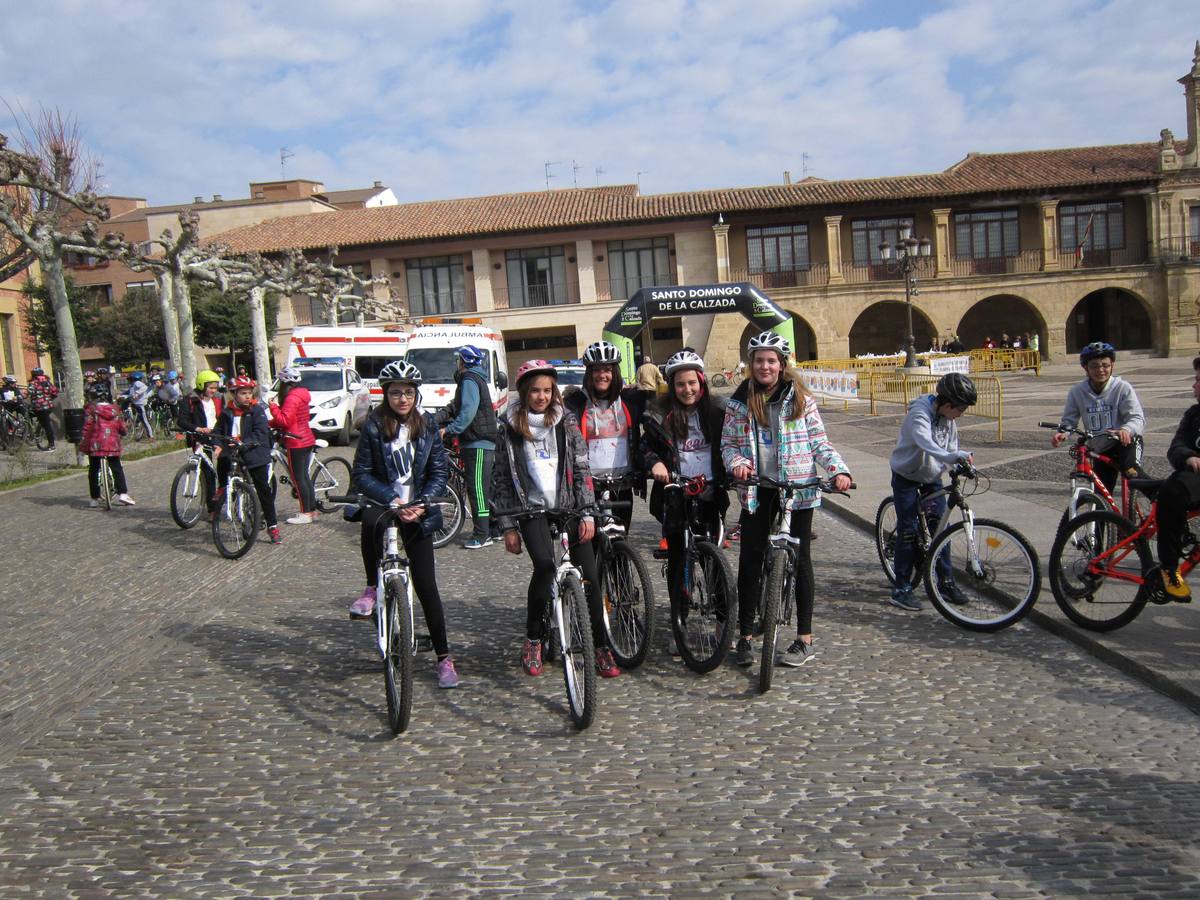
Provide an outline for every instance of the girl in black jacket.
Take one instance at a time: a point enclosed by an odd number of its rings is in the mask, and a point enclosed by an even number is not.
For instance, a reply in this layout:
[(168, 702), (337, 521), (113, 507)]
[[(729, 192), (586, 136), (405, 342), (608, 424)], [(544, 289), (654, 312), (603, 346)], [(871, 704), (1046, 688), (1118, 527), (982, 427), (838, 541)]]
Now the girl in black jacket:
[(1177, 601), (1186, 602), (1191, 599), (1191, 592), (1178, 569), (1182, 551), (1183, 537), (1188, 531), (1187, 517), (1190, 510), (1200, 507), (1200, 356), (1193, 360), (1195, 375), (1191, 390), (1198, 402), (1186, 411), (1171, 442), (1167, 456), (1175, 472), (1163, 483), (1157, 494), (1158, 552), (1164, 589), (1168, 596)]
[[(254, 399), (255, 381), (244, 375), (232, 380), (229, 385), (234, 395), (234, 401), (223, 408), (213, 433), (237, 439), (243, 445), (242, 456), (246, 471), (253, 483), (272, 544), (282, 543), (270, 481), (271, 445), (269, 423), (263, 407)], [(223, 491), (228, 479), (231, 464), (226, 454), (234, 451), (229, 446), (217, 444), (217, 475)]]

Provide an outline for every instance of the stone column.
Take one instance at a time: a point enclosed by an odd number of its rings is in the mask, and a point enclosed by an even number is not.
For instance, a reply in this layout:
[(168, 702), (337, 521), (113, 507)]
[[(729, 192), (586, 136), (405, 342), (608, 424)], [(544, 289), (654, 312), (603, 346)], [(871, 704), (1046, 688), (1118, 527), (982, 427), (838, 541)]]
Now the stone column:
[(1039, 202), (1041, 213), (1041, 224), (1043, 259), (1042, 267), (1043, 271), (1060, 270), (1060, 263), (1058, 243), (1057, 210), (1057, 200), (1043, 200)]
[(730, 281), (730, 258), (728, 236), (731, 225), (723, 223), (712, 225), (715, 241), (717, 272), (717, 282), (722, 283)]
[(492, 311), (495, 307), (492, 289), (490, 253), (486, 248), (477, 248), (472, 251), (471, 261), (473, 269), (476, 311), (481, 312)]
[(591, 240), (578, 240), (576, 244), (576, 256), (580, 304), (595, 303), (597, 299), (593, 244)]
[(827, 235), (828, 258), (829, 264), (829, 284), (841, 284), (845, 281), (842, 271), (841, 229), (842, 216), (826, 216), (825, 220)]
[(932, 210), (934, 225), (934, 255), (935, 277), (945, 277), (952, 274), (950, 266), (950, 225), (949, 221), (951, 210), (946, 208)]

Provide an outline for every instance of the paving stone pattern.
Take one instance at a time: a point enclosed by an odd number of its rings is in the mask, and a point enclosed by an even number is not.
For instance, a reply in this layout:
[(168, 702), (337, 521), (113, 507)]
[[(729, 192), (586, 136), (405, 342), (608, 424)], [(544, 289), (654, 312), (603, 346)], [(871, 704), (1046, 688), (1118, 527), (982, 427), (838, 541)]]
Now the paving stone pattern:
[[(0, 896), (100, 897), (445, 896), (729, 896), (1196, 896), (1200, 891), (1198, 720), (1178, 706), (1027, 623), (996, 635), (967, 635), (928, 611), (914, 616), (885, 606), (873, 548), (867, 537), (828, 515), (817, 517), (817, 659), (802, 669), (779, 671), (773, 691), (760, 698), (754, 674), (730, 666), (698, 678), (665, 655), (666, 628), (643, 669), (602, 685), (596, 725), (576, 734), (566, 717), (560, 671), (526, 679), (517, 664), (528, 562), (496, 548), (439, 552), (439, 577), (463, 683), (458, 691), (437, 690), (430, 655), (420, 658), (412, 728), (394, 740), (386, 726), (381, 672), (368, 629), (344, 613), (362, 583), (355, 527), (325, 516), (315, 526), (286, 528), (284, 546), (259, 545), (240, 563), (218, 558), (205, 531), (179, 532), (166, 511), (166, 490), (179, 456), (130, 464), (136, 508), (104, 513), (83, 509), (84, 481), (70, 478), (0, 497), (0, 514), (10, 566), (0, 605), (5, 631), (0, 685)], [(647, 553), (654, 533), (641, 506), (634, 521), (637, 544)]]

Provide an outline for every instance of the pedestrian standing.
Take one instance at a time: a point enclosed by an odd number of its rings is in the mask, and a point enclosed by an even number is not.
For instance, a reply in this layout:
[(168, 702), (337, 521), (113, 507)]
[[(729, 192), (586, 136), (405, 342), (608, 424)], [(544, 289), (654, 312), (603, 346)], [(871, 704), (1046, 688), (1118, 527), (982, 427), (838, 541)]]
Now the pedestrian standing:
[(464, 476), (473, 523), (473, 535), (462, 544), (467, 550), (481, 549), (492, 544), (496, 535), (496, 527), (491, 515), (491, 485), (497, 430), (497, 419), (492, 403), (485, 366), (486, 354), (472, 345), (464, 345), (456, 351), (456, 391), (450, 405), (443, 410), (438, 418), (444, 426), (443, 441), (457, 441), (463, 464)]
[(310, 524), (317, 514), (315, 491), (310, 472), (316, 439), (310, 427), (311, 407), (311, 394), (301, 383), (300, 369), (288, 366), (278, 372), (280, 384), (278, 402), (269, 404), (270, 426), (282, 432), (282, 441), (286, 456), (289, 477), (295, 488), (301, 511), (286, 520), (287, 524), (296, 525)]
[(79, 450), (89, 457), (88, 480), (90, 497), (89, 508), (98, 508), (101, 494), (100, 475), (101, 458), (106, 458), (114, 480), (117, 502), (123, 505), (134, 506), (135, 502), (129, 494), (126, 477), (120, 459), (122, 451), (121, 436), (127, 432), (127, 426), (119, 409), (113, 404), (109, 385), (105, 382), (94, 384), (89, 401), (85, 407), (84, 424)]
[(38, 367), (31, 370), (31, 377), (27, 388), (31, 412), (38, 421), (46, 436), (48, 443), (47, 452), (56, 450), (56, 436), (51, 412), (60, 390), (49, 379), (42, 368)]
[(643, 392), (647, 403), (655, 399), (659, 386), (666, 383), (662, 373), (653, 362), (650, 356), (644, 355), (642, 364), (636, 371), (637, 388)]

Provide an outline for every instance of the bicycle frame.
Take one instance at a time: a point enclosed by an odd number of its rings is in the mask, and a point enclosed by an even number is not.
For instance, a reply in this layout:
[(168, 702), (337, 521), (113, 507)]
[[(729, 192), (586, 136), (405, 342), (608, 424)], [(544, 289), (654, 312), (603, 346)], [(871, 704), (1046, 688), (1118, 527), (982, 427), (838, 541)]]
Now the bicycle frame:
[[(1075, 444), (1068, 451), (1075, 461), (1074, 466), (1068, 477), (1073, 487), (1068, 506), (1068, 520), (1080, 514), (1080, 498), (1087, 494), (1094, 494), (1100, 497), (1108, 509), (1136, 523), (1140, 522), (1147, 516), (1141, 510), (1136, 493), (1130, 490), (1127, 479), (1115, 460), (1106, 454), (1095, 452), (1087, 445), (1090, 440), (1101, 435), (1074, 429), (1068, 433), (1076, 436)], [(1118, 471), (1121, 499), (1119, 503), (1095, 472), (1094, 462), (1106, 463)], [(1058, 423), (1042, 422), (1042, 427), (1059, 429)]]
[[(409, 592), (408, 562), (401, 556), (399, 530), (395, 519), (391, 519), (384, 532), (383, 553), (378, 570), (377, 584), (381, 586), (398, 583), (398, 594), (405, 599), (401, 602), (408, 608), (402, 611), (408, 618), (410, 626), (409, 634), (415, 635), (414, 611)], [(388, 626), (388, 617), (386, 609), (383, 614), (376, 614), (375, 619), (377, 630), (377, 646), (382, 658), (386, 659), (390, 648), (390, 630)], [(415, 654), (415, 644), (409, 651)]]
[[(963, 474), (956, 468), (951, 468), (950, 473), (950, 484), (919, 496), (918, 526), (920, 530), (922, 548), (928, 548), (939, 535), (949, 527), (953, 511), (958, 508), (963, 524), (973, 576), (982, 577), (983, 573), (979, 560), (979, 555), (975, 537), (975, 515), (959, 486), (959, 481)], [(940, 517), (936, 528), (930, 531), (928, 527), (928, 521), (924, 513), (924, 504), (943, 497), (947, 498), (946, 508)]]
[[(1136, 553), (1135, 545), (1140, 539), (1148, 542), (1158, 534), (1157, 515), (1157, 501), (1153, 501), (1145, 517), (1130, 535), (1093, 559), (1089, 561), (1087, 570), (1089, 574), (1140, 585), (1146, 584), (1145, 573), (1133, 574), (1117, 567), (1132, 553)], [(1180, 575), (1185, 576), (1200, 565), (1200, 543), (1194, 543), (1179, 565)], [(1188, 515), (1188, 522), (1200, 516), (1200, 510), (1191, 510)]]

